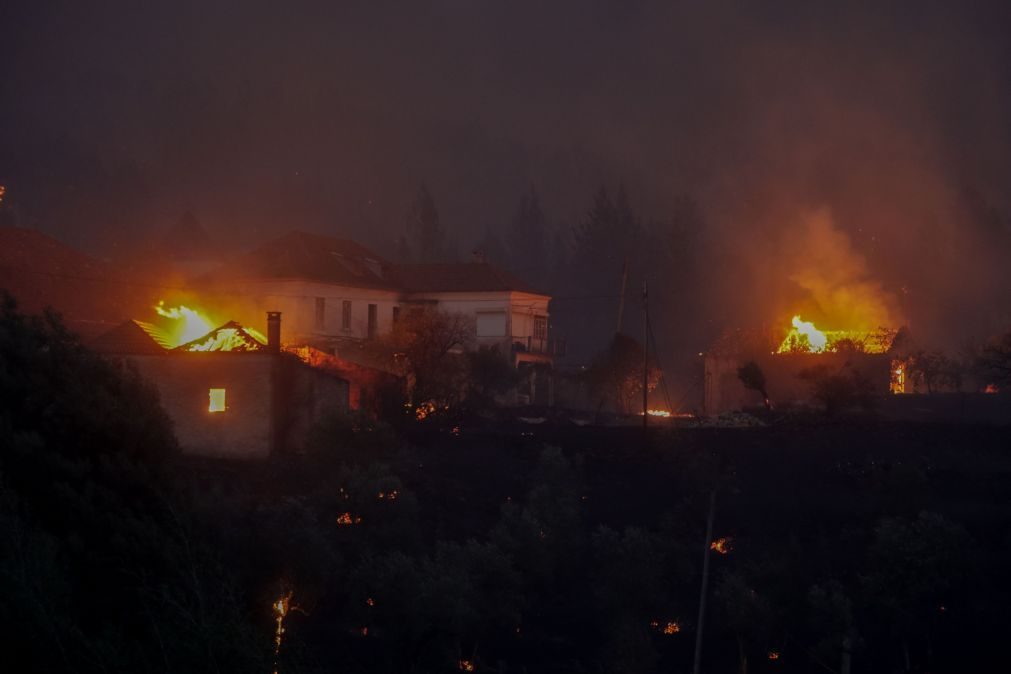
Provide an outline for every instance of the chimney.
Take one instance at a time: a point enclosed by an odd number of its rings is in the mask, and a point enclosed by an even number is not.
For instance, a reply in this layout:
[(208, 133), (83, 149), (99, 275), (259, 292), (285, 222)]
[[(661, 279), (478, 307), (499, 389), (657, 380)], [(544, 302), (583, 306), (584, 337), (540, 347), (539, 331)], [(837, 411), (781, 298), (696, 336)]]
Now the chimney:
[(280, 349), (281, 312), (277, 311), (267, 312), (267, 352), (278, 353)]

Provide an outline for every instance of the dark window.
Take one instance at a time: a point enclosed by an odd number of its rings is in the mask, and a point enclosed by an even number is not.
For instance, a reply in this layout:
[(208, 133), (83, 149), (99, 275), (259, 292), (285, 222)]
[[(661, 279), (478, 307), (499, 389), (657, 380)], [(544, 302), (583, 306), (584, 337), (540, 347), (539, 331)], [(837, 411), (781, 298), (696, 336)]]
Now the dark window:
[(351, 330), (352, 314), (352, 302), (349, 300), (344, 300), (342, 306), (342, 330)]
[(377, 304), (368, 304), (368, 336), (370, 339), (376, 337), (377, 331)]
[(543, 316), (535, 316), (534, 321), (534, 338), (543, 340), (547, 338), (547, 332), (548, 328), (547, 321), (547, 317)]
[(315, 297), (315, 313), (314, 317), (315, 321), (315, 328), (322, 331), (325, 327), (325, 314), (326, 302), (325, 298), (319, 297)]
[(395, 305), (392, 309), (392, 320), (395, 325), (398, 322), (400, 317), (400, 307)]

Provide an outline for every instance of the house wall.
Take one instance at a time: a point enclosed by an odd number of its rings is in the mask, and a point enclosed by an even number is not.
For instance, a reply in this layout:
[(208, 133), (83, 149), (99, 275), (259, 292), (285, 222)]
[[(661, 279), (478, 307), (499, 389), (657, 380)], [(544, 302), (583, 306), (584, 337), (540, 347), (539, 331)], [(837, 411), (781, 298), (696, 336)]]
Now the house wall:
[[(400, 292), (393, 290), (358, 288), (297, 280), (244, 281), (240, 291), (225, 289), (215, 290), (219, 303), (228, 305), (224, 313), (244, 324), (258, 327), (264, 324), (264, 311), (282, 311), (282, 343), (297, 343), (313, 337), (346, 337), (360, 339), (368, 338), (368, 304), (377, 304), (377, 334), (389, 333), (393, 322), (393, 308), (400, 305)], [(346, 299), (352, 302), (352, 313), (350, 329), (343, 328), (343, 303)], [(324, 322), (321, 327), (316, 324), (316, 298), (324, 299)]]
[[(128, 357), (141, 374), (156, 386), (163, 407), (173, 421), (176, 437), (185, 453), (208, 457), (238, 459), (263, 459), (273, 451), (297, 451), (301, 449), (313, 424), (332, 412), (348, 409), (348, 385), (346, 381), (304, 365), (292, 356), (258, 353), (231, 353), (211, 352)], [(209, 412), (209, 390), (213, 388), (225, 388), (226, 412)]]
[[(157, 387), (162, 405), (173, 421), (175, 434), (184, 452), (195, 455), (223, 458), (265, 458), (273, 447), (272, 372), (276, 356), (265, 354), (233, 353), (188, 353), (151, 356), (133, 356), (129, 358), (137, 367), (140, 373)], [(208, 412), (210, 388), (224, 388), (226, 392), (226, 411), (219, 413)]]
[(502, 292), (473, 292), (413, 293), (410, 298), (417, 300), (434, 301), (441, 311), (454, 312), (476, 317), (480, 314), (503, 314), (506, 318), (504, 335), (478, 334), (479, 343), (501, 341), (509, 343), (512, 338), (524, 341), (534, 335), (534, 316), (549, 317), (548, 309), (549, 297), (517, 292)]

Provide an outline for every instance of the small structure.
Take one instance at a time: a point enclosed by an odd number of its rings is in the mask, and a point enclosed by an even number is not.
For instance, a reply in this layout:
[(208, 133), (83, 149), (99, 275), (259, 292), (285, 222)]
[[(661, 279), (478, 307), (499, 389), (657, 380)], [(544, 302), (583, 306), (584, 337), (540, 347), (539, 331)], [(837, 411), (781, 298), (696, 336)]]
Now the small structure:
[(865, 339), (858, 341), (851, 338), (855, 333), (844, 333), (848, 344), (820, 352), (812, 352), (800, 349), (782, 350), (790, 337), (766, 331), (742, 329), (732, 329), (724, 332), (707, 352), (703, 352), (704, 413), (710, 416), (763, 404), (761, 394), (745, 388), (738, 375), (738, 368), (750, 361), (755, 362), (765, 375), (769, 399), (778, 403), (805, 403), (811, 399), (811, 385), (802, 375), (816, 367), (822, 367), (831, 372), (850, 372), (869, 383), (871, 394), (884, 395), (894, 390), (895, 378), (891, 348), (896, 335), (895, 331), (878, 331), (867, 334)]
[(309, 431), (315, 422), (332, 412), (348, 409), (349, 393), (348, 382), (326, 369), (312, 367), (292, 354), (281, 351), (279, 343), (280, 313), (269, 318), (267, 342), (261, 341), (255, 332), (231, 321), (197, 339), (169, 350), (158, 342), (153, 326), (137, 321), (128, 321), (99, 337), (90, 344), (92, 349), (122, 363), (134, 367), (157, 388), (162, 405), (173, 421), (177, 438), (184, 452), (207, 457), (242, 459), (260, 459), (277, 452), (296, 452), (302, 449)]

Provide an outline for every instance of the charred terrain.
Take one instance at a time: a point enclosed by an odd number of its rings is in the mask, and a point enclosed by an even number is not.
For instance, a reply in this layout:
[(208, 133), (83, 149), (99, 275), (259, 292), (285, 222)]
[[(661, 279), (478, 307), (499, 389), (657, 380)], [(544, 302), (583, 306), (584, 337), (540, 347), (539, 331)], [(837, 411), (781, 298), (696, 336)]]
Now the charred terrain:
[[(37, 670), (114, 671), (369, 671), (626, 672), (691, 671), (703, 554), (711, 555), (711, 580), (704, 637), (706, 671), (968, 671), (999, 662), (1011, 588), (1005, 570), (1011, 561), (1011, 460), (1007, 427), (886, 423), (870, 415), (831, 421), (813, 414), (750, 429), (704, 429), (558, 428), (469, 430), (464, 421), (398, 427), (355, 417), (335, 418), (319, 427), (307, 452), (259, 463), (216, 462), (178, 456), (169, 425), (149, 386), (86, 352), (58, 323), (26, 319), (7, 307), (0, 332), (3, 354), (2, 559), (0, 615), (8, 658)], [(708, 505), (716, 491), (712, 549), (704, 552)]]

